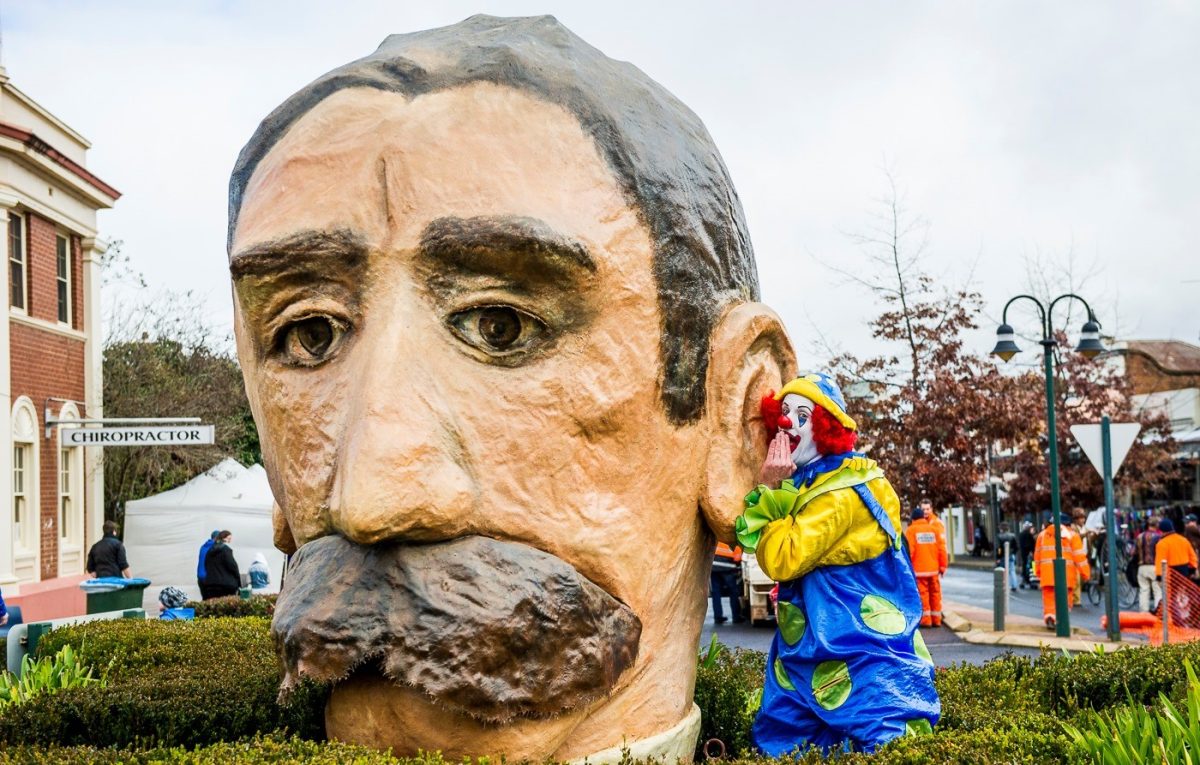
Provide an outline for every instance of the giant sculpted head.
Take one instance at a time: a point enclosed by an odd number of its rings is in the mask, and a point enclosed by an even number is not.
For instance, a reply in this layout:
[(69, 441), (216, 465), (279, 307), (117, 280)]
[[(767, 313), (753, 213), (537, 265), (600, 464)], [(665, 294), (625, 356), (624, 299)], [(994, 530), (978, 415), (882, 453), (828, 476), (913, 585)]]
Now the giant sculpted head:
[(397, 749), (601, 761), (612, 747), (664, 754), (691, 752), (699, 719), (690, 699), (714, 538), (732, 539), (732, 524), (764, 454), (758, 398), (794, 373), (791, 347), (777, 317), (761, 304), (743, 212), (722, 160), (698, 117), (634, 66), (606, 58), (550, 17), (511, 19), (477, 16), (450, 27), (387, 38), (376, 52), (317, 79), (269, 114), (241, 153), (231, 180), (229, 244), (238, 348), (276, 502), (276, 542), (293, 556), (273, 626), (287, 688), (305, 676), (336, 682), (326, 713), (330, 736)]

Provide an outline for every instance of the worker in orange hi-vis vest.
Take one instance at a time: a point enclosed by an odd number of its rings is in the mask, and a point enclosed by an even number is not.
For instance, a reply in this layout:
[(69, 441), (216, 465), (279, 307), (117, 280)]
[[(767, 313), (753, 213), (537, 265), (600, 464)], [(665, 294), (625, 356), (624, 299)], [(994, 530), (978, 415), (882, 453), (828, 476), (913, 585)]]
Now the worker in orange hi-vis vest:
[[(1056, 607), (1054, 587), (1055, 583), (1053, 565), (1056, 555), (1054, 526), (1051, 518), (1036, 539), (1034, 559), (1038, 571), (1042, 593), (1044, 621), (1047, 627), (1052, 628), (1056, 627)], [(1061, 528), (1062, 550), (1067, 569), (1067, 603), (1069, 608), (1073, 602), (1075, 581), (1087, 581), (1091, 574), (1080, 536), (1067, 524), (1063, 524)]]
[(912, 521), (904, 533), (923, 608), (920, 626), (941, 626), (942, 612), (940, 578), (947, 568), (947, 551), (943, 532), (934, 522), (932, 514), (927, 515), (924, 507), (920, 506), (912, 510)]

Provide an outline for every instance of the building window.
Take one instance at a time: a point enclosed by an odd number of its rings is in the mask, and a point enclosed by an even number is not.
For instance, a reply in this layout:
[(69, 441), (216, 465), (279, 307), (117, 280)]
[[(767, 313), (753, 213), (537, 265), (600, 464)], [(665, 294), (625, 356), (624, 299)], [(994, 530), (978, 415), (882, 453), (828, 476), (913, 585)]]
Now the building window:
[(65, 448), (60, 450), (59, 471), (59, 486), (60, 534), (62, 538), (66, 539), (74, 536), (74, 522), (73, 515), (74, 505), (72, 471), (73, 461), (73, 449)]
[(27, 294), (26, 279), (27, 265), (25, 239), (25, 220), (21, 215), (14, 213), (9, 213), (8, 224), (9, 239), (10, 283), (11, 287), (10, 304), (14, 309), (27, 310)]
[(59, 234), (56, 238), (56, 276), (58, 319), (61, 323), (70, 324), (71, 318), (71, 301), (70, 268), (71, 264), (69, 239)]
[(13, 447), (13, 532), (14, 540), (24, 547), (29, 547), (26, 543), (27, 530), (31, 522), (29, 517), (30, 465), (30, 446), (18, 444)]

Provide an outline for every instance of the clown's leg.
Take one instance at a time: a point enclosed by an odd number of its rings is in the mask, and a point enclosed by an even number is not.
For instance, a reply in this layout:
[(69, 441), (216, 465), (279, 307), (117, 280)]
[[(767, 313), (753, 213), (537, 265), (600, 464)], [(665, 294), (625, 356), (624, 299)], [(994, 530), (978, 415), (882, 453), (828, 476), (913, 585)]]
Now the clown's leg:
[(835, 738), (830, 728), (816, 713), (816, 704), (806, 683), (797, 685), (780, 661), (776, 650), (779, 639), (778, 633), (769, 653), (761, 707), (752, 726), (752, 741), (761, 752), (772, 757), (783, 756), (797, 749), (803, 751), (812, 746), (827, 748), (839, 745), (842, 738)]

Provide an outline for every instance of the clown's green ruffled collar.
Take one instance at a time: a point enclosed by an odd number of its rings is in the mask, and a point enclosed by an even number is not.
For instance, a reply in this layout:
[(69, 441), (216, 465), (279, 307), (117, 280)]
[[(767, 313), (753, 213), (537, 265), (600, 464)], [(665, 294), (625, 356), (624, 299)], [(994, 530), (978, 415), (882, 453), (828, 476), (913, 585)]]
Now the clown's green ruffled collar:
[(800, 512), (809, 502), (824, 493), (865, 483), (883, 476), (883, 472), (874, 461), (858, 453), (850, 453), (823, 458), (812, 463), (821, 472), (800, 470), (795, 477), (804, 476), (801, 489), (797, 487), (793, 479), (786, 479), (778, 490), (761, 484), (746, 496), (744, 513), (735, 520), (735, 531), (740, 545), (750, 553), (756, 549), (762, 530), (771, 522)]

